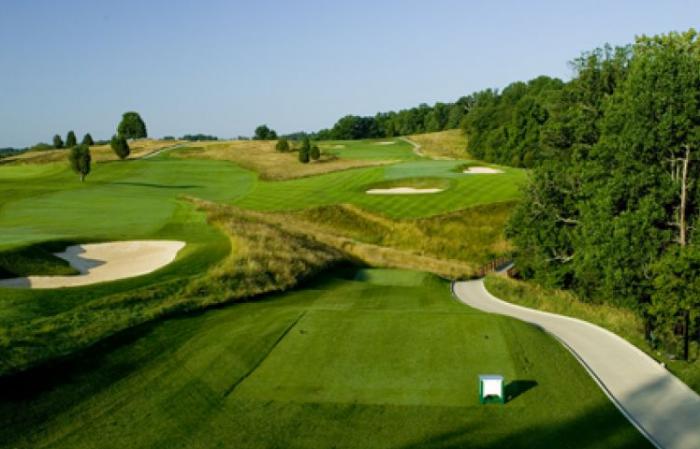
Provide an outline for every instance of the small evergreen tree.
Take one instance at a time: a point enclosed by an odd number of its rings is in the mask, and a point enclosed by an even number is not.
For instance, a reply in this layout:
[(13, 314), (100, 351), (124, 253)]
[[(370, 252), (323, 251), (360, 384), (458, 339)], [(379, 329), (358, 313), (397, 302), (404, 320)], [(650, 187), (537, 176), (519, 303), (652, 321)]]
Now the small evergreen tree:
[(66, 148), (71, 148), (77, 145), (77, 139), (75, 134), (72, 130), (67, 133), (65, 144)]
[(56, 134), (53, 138), (53, 146), (54, 148), (59, 149), (63, 148), (64, 144), (64, 143), (60, 135)]
[(90, 134), (88, 133), (86, 133), (82, 140), (82, 144), (90, 146), (94, 145), (94, 141)]
[(121, 159), (125, 159), (129, 156), (130, 152), (130, 147), (129, 149), (127, 139), (120, 135), (116, 135), (111, 138), (110, 145), (115, 154)]
[(288, 152), (290, 149), (289, 143), (287, 139), (283, 138), (279, 140), (278, 141), (276, 145), (276, 150), (279, 152)]
[(80, 181), (83, 182), (85, 178), (91, 171), (91, 157), (89, 147), (86, 145), (80, 144), (82, 145), (77, 145), (71, 148), (68, 158), (72, 169), (80, 177)]
[(310, 158), (313, 160), (318, 160), (320, 157), (320, 150), (318, 146), (317, 145), (313, 145), (311, 148), (310, 153)]
[(299, 149), (299, 153), (298, 157), (300, 162), (305, 164), (309, 162), (310, 158), (309, 150), (305, 149), (302, 145), (302, 148)]

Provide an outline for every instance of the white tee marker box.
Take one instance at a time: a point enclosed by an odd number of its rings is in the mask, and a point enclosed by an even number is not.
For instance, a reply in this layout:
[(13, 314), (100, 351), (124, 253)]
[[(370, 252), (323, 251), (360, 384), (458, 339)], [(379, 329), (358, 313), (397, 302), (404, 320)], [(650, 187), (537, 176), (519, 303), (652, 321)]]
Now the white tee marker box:
[(479, 375), (479, 402), (482, 404), (493, 402), (503, 404), (505, 403), (504, 384), (504, 377), (500, 375)]

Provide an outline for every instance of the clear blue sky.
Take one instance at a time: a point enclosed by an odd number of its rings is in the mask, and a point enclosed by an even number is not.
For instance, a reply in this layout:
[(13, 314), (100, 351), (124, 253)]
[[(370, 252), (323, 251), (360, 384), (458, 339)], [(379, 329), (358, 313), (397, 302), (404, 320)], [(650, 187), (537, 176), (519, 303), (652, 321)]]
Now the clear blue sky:
[(79, 136), (88, 131), (96, 138), (110, 137), (123, 111), (140, 111), (152, 136), (210, 133), (223, 137), (250, 135), (257, 124), (266, 123), (281, 133), (330, 127), (338, 117), (349, 113), (363, 115), (438, 101), (450, 101), (476, 90), (504, 86), (512, 81), (528, 79), (541, 74), (569, 78), (568, 60), (603, 43), (630, 44), (636, 35), (687, 29), (700, 23), (700, 4), (697, 0), (675, 1), (621, 0), (535, 1), (407, 1), (357, 0), (349, 2), (313, 1), (200, 1), (0, 0), (0, 146), (25, 146), (74, 129)]

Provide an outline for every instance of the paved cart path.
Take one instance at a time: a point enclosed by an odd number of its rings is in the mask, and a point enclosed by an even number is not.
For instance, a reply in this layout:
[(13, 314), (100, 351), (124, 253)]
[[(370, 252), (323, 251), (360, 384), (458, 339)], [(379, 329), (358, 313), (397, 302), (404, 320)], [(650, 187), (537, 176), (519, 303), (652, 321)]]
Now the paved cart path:
[(593, 324), (577, 319), (535, 310), (505, 302), (491, 295), (485, 288), (483, 280), (456, 282), (453, 286), (453, 292), (460, 301), (470, 306), (484, 311), (513, 317), (539, 326), (554, 336), (575, 355), (605, 392), (626, 417), (656, 446), (663, 449), (700, 449), (700, 396), (643, 352), (617, 335)]

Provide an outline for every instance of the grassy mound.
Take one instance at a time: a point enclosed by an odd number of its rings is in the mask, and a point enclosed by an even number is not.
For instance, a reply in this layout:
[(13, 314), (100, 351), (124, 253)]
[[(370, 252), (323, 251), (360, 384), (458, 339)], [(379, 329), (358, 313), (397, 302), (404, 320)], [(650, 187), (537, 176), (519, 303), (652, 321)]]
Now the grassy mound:
[[(226, 233), (232, 250), (228, 257), (221, 259), (230, 247), (209, 228), (190, 227), (189, 231), (210, 232), (209, 241), (203, 240), (193, 249), (185, 249), (178, 259), (163, 270), (147, 276), (93, 286), (70, 289), (70, 296), (59, 290), (34, 291), (28, 290), (7, 290), (8, 294), (0, 304), (0, 375), (18, 371), (54, 358), (64, 356), (123, 330), (155, 319), (183, 312), (197, 310), (266, 293), (286, 290), (332, 265), (344, 260), (342, 253), (302, 234), (291, 232), (273, 224), (263, 222), (241, 210), (202, 203), (212, 223)], [(46, 309), (39, 306), (53, 299), (57, 300)]]
[(364, 167), (383, 165), (410, 157), (409, 152), (405, 144), (392, 153), (379, 150), (368, 142), (346, 141), (321, 144), (321, 159), (305, 164), (300, 164), (296, 151), (281, 153), (275, 149), (276, 140), (243, 140), (241, 141), (211, 142), (196, 144), (171, 152), (174, 157), (189, 159), (207, 159), (233, 162), (259, 174), (261, 179), (272, 181), (298, 178)]
[[(572, 356), (546, 333), (521, 322), (474, 311), (451, 299), (448, 284), (423, 274), (390, 271), (350, 270), (326, 277), (300, 291), (136, 328), (72, 359), (13, 378), (4, 379), (0, 389), (0, 418), (5, 425), (0, 433), (0, 447), (111, 448), (234, 447), (243, 449), (281, 447), (310, 448), (437, 448), (460, 447), (493, 448), (645, 448), (650, 447), (605, 397)], [(476, 375), (495, 372), (506, 375), (509, 401), (506, 405), (478, 405)]]
[(65, 242), (46, 242), (48, 243), (37, 244), (0, 253), (0, 278), (6, 278), (23, 277), (33, 275), (70, 275), (80, 273), (65, 260), (54, 255), (55, 252), (59, 252), (65, 249), (69, 244)]

